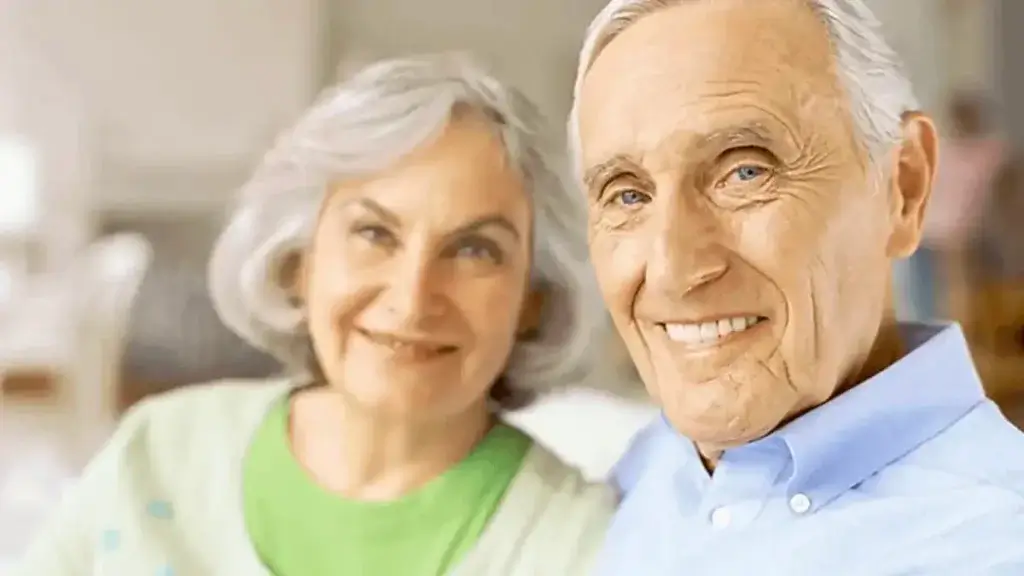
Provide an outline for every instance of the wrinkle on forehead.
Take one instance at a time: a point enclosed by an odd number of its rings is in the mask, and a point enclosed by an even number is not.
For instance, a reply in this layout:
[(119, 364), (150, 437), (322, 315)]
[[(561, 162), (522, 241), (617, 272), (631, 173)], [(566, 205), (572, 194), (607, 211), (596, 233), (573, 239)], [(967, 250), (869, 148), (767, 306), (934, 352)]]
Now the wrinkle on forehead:
[[(663, 139), (680, 137), (674, 132), (687, 131), (696, 139), (734, 125), (765, 123), (776, 124), (778, 141), (790, 145), (791, 159), (819, 157), (827, 152), (809, 150), (830, 143), (857, 146), (847, 100), (836, 73), (826, 28), (804, 3), (793, 0), (699, 0), (666, 8), (641, 19), (612, 41), (597, 58), (583, 83), (580, 104), (580, 131), (585, 168), (614, 154), (637, 154), (657, 146)], [(823, 121), (846, 133), (830, 139), (820, 133)]]

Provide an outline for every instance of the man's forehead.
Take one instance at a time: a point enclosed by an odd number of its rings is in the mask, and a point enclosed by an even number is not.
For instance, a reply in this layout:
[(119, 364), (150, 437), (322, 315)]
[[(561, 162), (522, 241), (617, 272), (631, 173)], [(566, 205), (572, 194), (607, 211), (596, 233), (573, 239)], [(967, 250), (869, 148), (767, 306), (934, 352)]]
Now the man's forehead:
[(667, 138), (699, 140), (726, 137), (738, 131), (758, 131), (772, 139), (791, 135), (801, 124), (831, 116), (844, 102), (839, 98), (828, 38), (822, 23), (798, 0), (694, 0), (643, 17), (610, 43), (595, 61), (583, 84), (579, 105), (581, 135), (585, 156), (592, 160), (623, 152), (619, 143), (642, 150)]

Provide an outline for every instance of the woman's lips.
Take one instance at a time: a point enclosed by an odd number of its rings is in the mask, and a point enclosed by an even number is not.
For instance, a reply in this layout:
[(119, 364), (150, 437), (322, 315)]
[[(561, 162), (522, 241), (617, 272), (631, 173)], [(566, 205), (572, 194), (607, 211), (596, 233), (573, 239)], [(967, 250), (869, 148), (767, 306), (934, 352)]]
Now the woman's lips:
[(426, 361), (454, 353), (458, 348), (452, 345), (422, 338), (401, 336), (382, 332), (375, 332), (357, 328), (358, 333), (376, 346), (386, 349), (397, 358), (410, 361)]

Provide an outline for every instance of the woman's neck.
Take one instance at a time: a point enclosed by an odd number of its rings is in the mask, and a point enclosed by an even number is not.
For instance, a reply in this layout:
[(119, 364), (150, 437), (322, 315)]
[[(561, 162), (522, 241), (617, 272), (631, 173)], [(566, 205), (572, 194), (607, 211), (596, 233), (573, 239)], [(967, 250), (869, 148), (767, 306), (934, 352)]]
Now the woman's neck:
[(352, 406), (339, 392), (323, 387), (308, 390), (295, 395), (291, 402), (289, 424), (290, 444), (297, 459), (319, 484), (328, 490), (352, 499), (388, 501), (398, 498), (422, 486), (442, 474), (467, 456), (494, 425), (494, 419), (484, 403), (442, 421), (411, 421), (384, 418)]

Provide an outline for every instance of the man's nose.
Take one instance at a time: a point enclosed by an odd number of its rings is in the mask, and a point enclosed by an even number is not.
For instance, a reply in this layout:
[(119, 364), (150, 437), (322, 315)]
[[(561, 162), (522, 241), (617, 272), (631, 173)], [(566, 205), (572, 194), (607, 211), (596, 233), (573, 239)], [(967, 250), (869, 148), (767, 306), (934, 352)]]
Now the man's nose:
[(722, 243), (722, 229), (719, 220), (712, 209), (699, 200), (682, 200), (671, 200), (661, 213), (655, 226), (652, 250), (648, 260), (646, 281), (648, 286), (674, 297), (682, 296), (723, 276), (729, 267), (728, 254)]
[(425, 255), (411, 253), (407, 253), (395, 259), (391, 268), (385, 296), (385, 304), (394, 321), (410, 329), (422, 327), (423, 322), (437, 316), (443, 312), (444, 300), (442, 281), (432, 259)]

